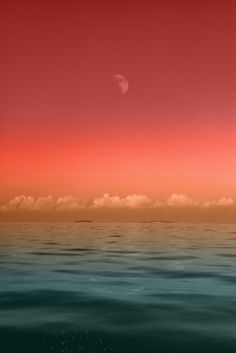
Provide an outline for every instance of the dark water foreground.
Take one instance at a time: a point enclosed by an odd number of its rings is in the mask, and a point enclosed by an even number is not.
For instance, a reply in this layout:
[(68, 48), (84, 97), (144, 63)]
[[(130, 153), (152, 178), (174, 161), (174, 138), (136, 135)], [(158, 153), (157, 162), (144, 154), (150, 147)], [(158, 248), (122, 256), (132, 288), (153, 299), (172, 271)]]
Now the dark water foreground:
[(0, 353), (47, 353), (51, 352), (66, 353), (124, 353), (128, 352), (143, 353), (219, 353), (236, 352), (236, 224), (165, 224), (159, 223), (143, 224), (0, 224)]

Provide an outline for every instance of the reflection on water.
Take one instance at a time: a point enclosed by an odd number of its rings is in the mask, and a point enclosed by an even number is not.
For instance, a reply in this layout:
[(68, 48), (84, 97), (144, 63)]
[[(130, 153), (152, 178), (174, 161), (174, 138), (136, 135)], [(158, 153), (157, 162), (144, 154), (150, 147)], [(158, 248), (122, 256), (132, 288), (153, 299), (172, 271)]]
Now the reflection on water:
[(0, 295), (0, 351), (4, 353), (75, 352), (89, 353), (152, 352), (168, 353), (197, 352), (218, 353), (236, 352), (236, 224), (164, 224), (160, 223), (126, 224), (73, 223), (69, 224), (16, 224), (0, 224), (0, 274), (1, 278)]

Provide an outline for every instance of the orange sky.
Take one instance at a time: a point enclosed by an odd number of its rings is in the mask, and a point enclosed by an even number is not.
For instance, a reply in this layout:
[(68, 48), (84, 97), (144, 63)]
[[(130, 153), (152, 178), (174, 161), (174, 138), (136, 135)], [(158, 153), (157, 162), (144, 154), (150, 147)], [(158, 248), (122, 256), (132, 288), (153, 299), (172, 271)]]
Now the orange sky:
[[(135, 193), (144, 194), (153, 199), (164, 199), (173, 193), (184, 193), (196, 200), (206, 200), (224, 197), (236, 199), (236, 167), (235, 163), (236, 141), (235, 137), (236, 125), (236, 53), (235, 44), (236, 26), (235, 22), (236, 4), (223, 1), (176, 1), (124, 5), (100, 4), (81, 5), (77, 2), (37, 2), (6, 2), (0, 15), (4, 37), (2, 45), (1, 72), (2, 82), (1, 95), (0, 142), (1, 158), (0, 201), (4, 202), (21, 194), (36, 196), (52, 195), (56, 197), (63, 195), (74, 195), (86, 198), (94, 198), (107, 192), (123, 196)], [(129, 91), (122, 95), (112, 78), (117, 73), (125, 75), (129, 81)]]

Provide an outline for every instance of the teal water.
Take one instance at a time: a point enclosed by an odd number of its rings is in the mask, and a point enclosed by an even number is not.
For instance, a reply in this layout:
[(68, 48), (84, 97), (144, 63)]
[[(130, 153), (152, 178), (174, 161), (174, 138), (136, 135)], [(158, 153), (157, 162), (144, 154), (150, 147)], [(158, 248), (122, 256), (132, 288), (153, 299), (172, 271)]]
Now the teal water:
[(117, 224), (81, 223), (7, 224), (1, 223), (0, 228), (0, 353), (46, 353), (50, 352), (67, 353), (134, 353), (236, 353), (236, 224), (190, 224), (142, 223)]

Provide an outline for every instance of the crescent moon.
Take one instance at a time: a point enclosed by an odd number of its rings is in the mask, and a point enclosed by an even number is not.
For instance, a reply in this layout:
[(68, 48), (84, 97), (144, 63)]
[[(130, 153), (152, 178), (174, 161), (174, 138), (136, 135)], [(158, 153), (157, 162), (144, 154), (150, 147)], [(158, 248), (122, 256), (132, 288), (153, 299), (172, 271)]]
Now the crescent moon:
[(129, 86), (129, 84), (128, 79), (124, 76), (120, 74), (114, 74), (113, 77), (114, 80), (117, 84), (119, 88), (121, 93), (124, 94), (126, 94), (128, 90)]

